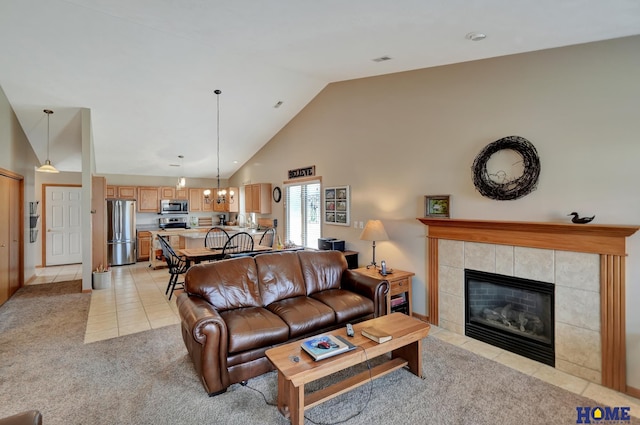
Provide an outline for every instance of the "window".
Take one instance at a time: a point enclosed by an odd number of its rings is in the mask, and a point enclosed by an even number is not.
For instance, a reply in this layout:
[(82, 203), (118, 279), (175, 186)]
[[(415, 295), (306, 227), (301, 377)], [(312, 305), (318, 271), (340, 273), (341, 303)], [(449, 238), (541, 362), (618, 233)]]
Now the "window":
[(320, 182), (316, 180), (297, 184), (285, 184), (285, 241), (290, 241), (297, 245), (312, 248), (317, 248), (317, 239), (321, 237), (321, 215)]

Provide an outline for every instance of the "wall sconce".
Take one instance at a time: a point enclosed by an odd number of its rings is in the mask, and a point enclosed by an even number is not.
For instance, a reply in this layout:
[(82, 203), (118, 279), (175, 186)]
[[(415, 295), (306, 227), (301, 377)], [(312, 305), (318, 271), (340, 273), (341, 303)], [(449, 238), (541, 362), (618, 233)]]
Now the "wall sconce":
[(205, 203), (209, 204), (211, 201), (210, 194), (211, 196), (211, 190), (209, 189), (205, 189), (203, 192)]

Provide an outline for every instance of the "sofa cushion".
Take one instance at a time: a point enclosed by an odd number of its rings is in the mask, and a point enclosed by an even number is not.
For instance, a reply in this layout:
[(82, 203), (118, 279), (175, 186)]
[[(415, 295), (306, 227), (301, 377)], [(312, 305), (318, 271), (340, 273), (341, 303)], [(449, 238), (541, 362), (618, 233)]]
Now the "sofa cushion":
[(288, 340), (289, 334), (289, 327), (277, 315), (262, 307), (250, 307), (224, 311), (220, 313), (226, 324), (229, 338), (228, 349), (229, 353), (235, 353), (268, 346), (284, 342)]
[(250, 257), (243, 257), (234, 259), (200, 264), (190, 267), (185, 276), (185, 289), (189, 294), (193, 294), (201, 297), (210, 303), (214, 308), (220, 312), (232, 309), (247, 307), (262, 307), (258, 283), (256, 268), (254, 259)]
[(311, 297), (318, 300), (327, 305), (335, 312), (336, 319), (336, 323), (346, 323), (356, 318), (361, 318), (367, 315), (373, 315), (374, 311), (374, 305), (373, 301), (363, 296), (347, 290), (339, 289), (332, 289), (315, 293)]
[(255, 258), (259, 288), (262, 300), (263, 306), (267, 306), (277, 301), (298, 296), (306, 295), (306, 291), (300, 267), (300, 263), (296, 252), (278, 252), (259, 255)]
[(306, 294), (310, 295), (324, 290), (340, 288), (340, 285), (343, 272), (347, 269), (347, 262), (342, 252), (338, 251), (299, 251), (298, 255), (306, 289)]
[(280, 300), (270, 304), (267, 308), (278, 316), (288, 325), (291, 339), (334, 324), (335, 322), (335, 315), (333, 310), (325, 304), (311, 298), (304, 296), (297, 297)]

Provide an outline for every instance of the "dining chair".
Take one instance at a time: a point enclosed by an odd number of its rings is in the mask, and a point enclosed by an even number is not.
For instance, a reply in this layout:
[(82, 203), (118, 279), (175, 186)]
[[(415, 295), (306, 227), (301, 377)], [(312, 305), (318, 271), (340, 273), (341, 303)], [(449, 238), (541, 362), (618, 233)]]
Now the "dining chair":
[(260, 239), (259, 244), (259, 245), (264, 246), (273, 247), (275, 236), (275, 228), (271, 227), (266, 230), (265, 231)]
[(224, 229), (220, 227), (212, 227), (207, 233), (205, 237), (204, 244), (205, 248), (222, 249), (230, 238), (228, 233)]
[(177, 285), (182, 285), (177, 289), (184, 289), (184, 281), (178, 283), (179, 276), (187, 272), (187, 267), (185, 259), (177, 255), (169, 243), (165, 238), (167, 236), (157, 235), (161, 245), (164, 257), (167, 263), (169, 269), (170, 277), (165, 294), (165, 295), (169, 294), (169, 301)]
[(254, 242), (253, 237), (248, 233), (244, 232), (240, 232), (231, 236), (225, 245), (222, 252), (223, 259), (227, 254), (234, 254), (253, 251), (254, 246)]

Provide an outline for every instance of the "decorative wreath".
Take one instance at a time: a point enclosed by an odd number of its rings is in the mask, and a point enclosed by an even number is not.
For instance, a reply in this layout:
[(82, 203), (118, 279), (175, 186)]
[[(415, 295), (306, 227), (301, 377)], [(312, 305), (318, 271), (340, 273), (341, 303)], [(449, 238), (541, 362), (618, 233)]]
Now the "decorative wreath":
[[(473, 176), (473, 181), (476, 188), (482, 195), (497, 200), (514, 200), (522, 197), (535, 190), (540, 172), (540, 161), (536, 149), (527, 139), (517, 136), (509, 136), (498, 140), (486, 146), (476, 157), (472, 166)], [(487, 170), (487, 163), (492, 155), (501, 150), (512, 150), (517, 152), (521, 155), (524, 168), (524, 172), (520, 177), (511, 179), (506, 179), (502, 182), (498, 182), (491, 178), (492, 176)]]

